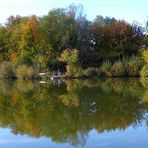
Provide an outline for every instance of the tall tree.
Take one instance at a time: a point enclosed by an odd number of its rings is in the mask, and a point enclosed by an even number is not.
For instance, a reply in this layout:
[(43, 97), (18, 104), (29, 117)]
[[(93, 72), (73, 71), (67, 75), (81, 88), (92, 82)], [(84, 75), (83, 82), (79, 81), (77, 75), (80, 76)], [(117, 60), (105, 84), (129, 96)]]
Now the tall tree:
[(36, 66), (41, 69), (47, 67), (48, 61), (50, 57), (50, 53), (52, 49), (49, 43), (47, 43), (43, 33), (42, 32), (39, 27), (39, 25), (38, 20), (36, 16), (32, 16), (28, 21), (24, 27), (23, 26), (21, 39), (19, 43), (18, 59), (20, 63), (28, 65), (32, 65)]
[(0, 62), (2, 62), (2, 61), (7, 59), (7, 54), (8, 52), (6, 46), (6, 37), (7, 31), (5, 27), (1, 25), (0, 26)]
[(99, 58), (103, 60), (106, 59), (114, 60), (117, 58), (124, 56), (130, 56), (133, 54), (137, 54), (142, 45), (143, 37), (143, 31), (142, 27), (136, 24), (131, 25), (125, 21), (115, 20), (112, 18), (104, 18), (104, 19), (99, 17), (99, 21), (98, 22), (98, 18), (93, 22), (92, 31), (94, 36), (95, 42), (94, 49), (95, 47), (96, 54), (98, 57)]

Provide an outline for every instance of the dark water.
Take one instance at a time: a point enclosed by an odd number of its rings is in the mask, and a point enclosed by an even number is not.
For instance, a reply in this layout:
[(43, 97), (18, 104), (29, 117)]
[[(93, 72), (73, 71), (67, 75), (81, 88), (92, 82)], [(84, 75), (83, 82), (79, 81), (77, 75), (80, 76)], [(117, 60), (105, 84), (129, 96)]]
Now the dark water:
[(130, 147), (139, 148), (148, 148), (148, 79), (131, 79), (115, 79), (93, 80), (78, 80), (62, 82), (49, 82), (42, 84), (38, 82), (13, 81), (8, 81), (0, 80), (0, 147), (5, 148), (47, 148), (51, 147), (56, 148), (82, 147), (91, 148), (132, 148)]

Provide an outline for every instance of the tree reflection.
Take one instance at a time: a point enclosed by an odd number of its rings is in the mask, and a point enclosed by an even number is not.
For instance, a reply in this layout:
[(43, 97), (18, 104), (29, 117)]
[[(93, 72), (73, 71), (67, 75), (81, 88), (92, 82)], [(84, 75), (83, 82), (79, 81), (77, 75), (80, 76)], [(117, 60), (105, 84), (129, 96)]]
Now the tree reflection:
[(37, 82), (27, 81), (22, 81), (10, 82), (1, 80), (0, 87), (0, 125), (3, 127), (7, 127), (11, 128), (14, 134), (27, 134), (33, 137), (39, 137), (43, 136), (50, 137), (54, 141), (61, 143), (69, 142), (74, 145), (80, 144), (85, 145), (87, 138), (88, 132), (93, 129), (97, 130), (100, 133), (106, 131), (112, 131), (118, 129), (123, 130), (130, 126), (139, 126), (142, 122), (146, 120), (144, 117), (148, 111), (148, 91), (146, 85), (147, 80), (129, 79), (119, 79), (115, 79), (97, 80), (83, 80), (65, 81), (65, 83), (61, 83), (58, 87), (50, 82), (47, 84), (42, 85)]

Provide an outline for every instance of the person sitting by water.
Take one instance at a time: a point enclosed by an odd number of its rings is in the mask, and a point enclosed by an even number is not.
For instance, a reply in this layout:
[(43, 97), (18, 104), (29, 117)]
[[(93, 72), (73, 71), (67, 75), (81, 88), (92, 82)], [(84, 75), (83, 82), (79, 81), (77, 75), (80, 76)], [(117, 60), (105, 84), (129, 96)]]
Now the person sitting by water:
[(55, 76), (56, 75), (56, 71), (53, 71), (52, 74), (52, 76)]

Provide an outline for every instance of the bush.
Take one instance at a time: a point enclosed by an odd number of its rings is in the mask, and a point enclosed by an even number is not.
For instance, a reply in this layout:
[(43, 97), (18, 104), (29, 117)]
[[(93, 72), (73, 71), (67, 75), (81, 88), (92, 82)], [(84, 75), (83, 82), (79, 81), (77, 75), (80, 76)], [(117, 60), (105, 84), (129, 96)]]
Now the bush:
[(9, 78), (14, 77), (15, 74), (13, 64), (12, 66), (11, 62), (5, 61), (2, 63), (1, 62), (0, 69), (0, 78)]
[(128, 68), (128, 75), (131, 76), (139, 76), (141, 68), (143, 67), (144, 63), (144, 62), (141, 58), (137, 56), (138, 57), (133, 56), (129, 61)]
[(148, 63), (148, 50), (144, 50), (142, 53), (143, 60), (147, 63)]
[(103, 62), (102, 66), (100, 68), (100, 73), (101, 73), (107, 76), (112, 76), (111, 72), (111, 68), (112, 64), (108, 61), (104, 61), (106, 62)]
[(124, 76), (125, 72), (124, 66), (122, 62), (120, 61), (118, 61), (114, 63), (111, 68), (111, 72), (112, 76)]
[(30, 79), (34, 77), (35, 77), (35, 70), (31, 67), (29, 67), (25, 65), (22, 65), (18, 67), (16, 71), (17, 77), (21, 79)]
[(83, 69), (80, 67), (76, 67), (72, 70), (74, 70), (74, 77), (75, 77), (79, 78), (84, 76), (83, 73)]
[(148, 77), (141, 77), (140, 80), (141, 83), (144, 88), (148, 89)]
[(148, 77), (148, 64), (147, 64), (145, 65), (144, 65), (140, 73), (141, 76), (144, 77)]
[(100, 75), (100, 72), (98, 68), (88, 67), (90, 68), (85, 69), (83, 73), (84, 73), (84, 76), (88, 77)]

